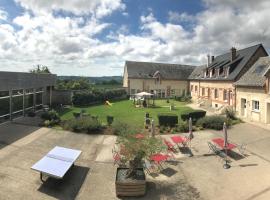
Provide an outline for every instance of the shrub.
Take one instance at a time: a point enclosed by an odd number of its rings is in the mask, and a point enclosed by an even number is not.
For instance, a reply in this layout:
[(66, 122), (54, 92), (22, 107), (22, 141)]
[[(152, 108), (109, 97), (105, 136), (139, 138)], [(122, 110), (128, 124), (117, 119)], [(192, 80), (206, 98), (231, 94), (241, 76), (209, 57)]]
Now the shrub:
[(64, 124), (64, 129), (76, 132), (80, 132), (89, 133), (98, 131), (102, 128), (101, 124), (97, 118), (88, 117), (84, 117), (82, 118), (67, 120)]
[(222, 113), (226, 115), (225, 116), (229, 119), (236, 120), (237, 119), (235, 109), (234, 111), (233, 107), (229, 106), (231, 107), (226, 107), (223, 111)]
[(60, 120), (60, 117), (58, 113), (54, 110), (49, 110), (51, 111), (44, 112), (41, 116), (42, 119), (45, 120)]
[(60, 123), (61, 119), (60, 121), (60, 117), (58, 113), (54, 110), (52, 110), (44, 112), (41, 116), (42, 119), (46, 121), (44, 121), (44, 126), (48, 127), (53, 126)]
[(201, 118), (205, 117), (206, 113), (206, 111), (200, 110), (195, 110), (190, 112), (189, 112), (181, 115), (181, 119), (184, 121), (188, 121), (191, 116), (193, 122), (195, 123)]
[(108, 114), (107, 119), (107, 123), (110, 127), (112, 125), (114, 118), (113, 116), (109, 116)]
[(189, 125), (187, 121), (180, 121), (178, 125), (177, 126), (177, 132), (183, 132), (181, 133), (185, 132), (188, 132), (189, 130)]
[(226, 118), (222, 116), (218, 116), (218, 115), (216, 116), (207, 116), (198, 120), (196, 125), (201, 127), (206, 128), (217, 130), (221, 130), (223, 129), (223, 125), (225, 121), (226, 123), (228, 128), (231, 124), (231, 120), (229, 120)]
[(113, 132), (115, 135), (119, 135), (127, 133), (130, 131), (135, 131), (136, 133), (137, 129), (138, 128), (132, 127), (126, 123), (124, 122), (118, 121), (114, 121), (112, 125)]
[(160, 127), (161, 126), (167, 126), (174, 127), (177, 123), (178, 125), (178, 116), (174, 114), (173, 114), (161, 113), (163, 114), (158, 114), (158, 119)]
[(85, 91), (75, 92), (73, 96), (72, 101), (75, 106), (88, 106), (96, 103), (100, 103), (105, 101), (109, 99), (113, 99), (126, 98), (126, 91), (123, 89), (114, 89), (116, 90), (100, 91), (97, 90), (93, 91)]

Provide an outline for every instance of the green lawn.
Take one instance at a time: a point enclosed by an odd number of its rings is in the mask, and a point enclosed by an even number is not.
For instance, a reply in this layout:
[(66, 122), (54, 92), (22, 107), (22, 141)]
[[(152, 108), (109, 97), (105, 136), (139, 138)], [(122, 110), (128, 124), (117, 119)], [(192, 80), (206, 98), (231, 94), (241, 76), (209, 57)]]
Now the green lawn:
[[(81, 108), (76, 107), (60, 112), (61, 120), (65, 120), (73, 118), (73, 112), (78, 112), (82, 109), (86, 110), (86, 112), (92, 115), (97, 115), (102, 122), (102, 123), (106, 123), (106, 116), (109, 115), (114, 116), (114, 120), (118, 120), (130, 124), (135, 125), (142, 126), (144, 122), (145, 112), (149, 112), (151, 118), (152, 116), (157, 123), (157, 113), (174, 113), (178, 115), (193, 110), (189, 107), (187, 107), (185, 103), (172, 100), (170, 100), (170, 103), (167, 103), (166, 100), (156, 100), (155, 103), (158, 106), (155, 108), (135, 108), (132, 101), (128, 100), (124, 100), (122, 101), (115, 102), (111, 105), (113, 106), (99, 105)], [(176, 108), (171, 112), (169, 108), (171, 102), (173, 102)]]

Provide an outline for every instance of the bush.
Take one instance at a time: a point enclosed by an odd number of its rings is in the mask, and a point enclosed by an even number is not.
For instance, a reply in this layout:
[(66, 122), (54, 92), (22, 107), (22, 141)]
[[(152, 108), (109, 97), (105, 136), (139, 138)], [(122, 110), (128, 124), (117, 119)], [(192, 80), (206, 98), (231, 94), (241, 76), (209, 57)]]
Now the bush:
[(223, 111), (222, 113), (226, 115), (225, 116), (229, 119), (236, 120), (237, 119), (235, 109), (234, 111), (233, 107), (229, 106), (231, 107), (226, 107)]
[(227, 125), (227, 127), (231, 126), (231, 120), (229, 120), (225, 117), (221, 116), (207, 116), (198, 120), (196, 125), (201, 127), (211, 129), (217, 130), (221, 130), (223, 129), (223, 125), (225, 121)]
[(180, 133), (187, 132), (189, 131), (189, 125), (187, 121), (180, 121), (178, 125), (177, 126), (177, 132), (182, 132)]
[(89, 133), (98, 131), (102, 128), (101, 124), (97, 118), (89, 117), (83, 117), (83, 118), (67, 120), (64, 124), (64, 127), (62, 127), (66, 130), (68, 130), (76, 132), (80, 132)]
[(158, 114), (158, 119), (160, 127), (161, 126), (167, 126), (174, 127), (177, 123), (178, 125), (178, 116), (174, 114), (170, 114), (165, 113), (161, 114)]
[(136, 127), (132, 127), (128, 124), (120, 121), (115, 121), (115, 123), (114, 121), (112, 125), (113, 133), (116, 135), (122, 135), (130, 132), (131, 131), (135, 132), (137, 131), (139, 132)]
[(195, 123), (201, 118), (205, 117), (206, 113), (206, 111), (200, 110), (195, 110), (190, 112), (189, 112), (181, 115), (181, 119), (184, 121), (188, 121), (191, 116), (193, 122)]
[(95, 90), (97, 91), (85, 91), (75, 92), (72, 99), (72, 103), (76, 106), (87, 106), (92, 105), (96, 103), (101, 103), (109, 99), (113, 99), (126, 98), (126, 91), (123, 89), (114, 89), (116, 90), (101, 91)]
[(44, 126), (49, 127), (53, 126), (60, 123), (61, 119), (60, 121), (60, 117), (58, 113), (54, 110), (52, 110), (44, 112), (41, 116), (42, 119), (46, 121), (44, 121)]
[(108, 114), (107, 119), (107, 123), (110, 127), (112, 125), (114, 118), (113, 116), (109, 116)]

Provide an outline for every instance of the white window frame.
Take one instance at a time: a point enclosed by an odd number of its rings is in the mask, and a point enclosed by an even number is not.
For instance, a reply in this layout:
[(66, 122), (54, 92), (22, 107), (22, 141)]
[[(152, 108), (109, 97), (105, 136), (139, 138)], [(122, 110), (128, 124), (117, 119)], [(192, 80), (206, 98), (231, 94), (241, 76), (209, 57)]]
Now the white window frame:
[(257, 100), (252, 100), (252, 111), (256, 112), (260, 112), (260, 102)]

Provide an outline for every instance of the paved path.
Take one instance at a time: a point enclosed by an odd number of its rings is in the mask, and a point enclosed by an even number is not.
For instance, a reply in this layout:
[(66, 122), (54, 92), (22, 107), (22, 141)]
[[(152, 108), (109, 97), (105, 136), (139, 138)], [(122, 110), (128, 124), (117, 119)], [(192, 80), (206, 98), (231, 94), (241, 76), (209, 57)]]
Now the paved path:
[[(0, 125), (0, 190), (1, 192), (0, 199), (65, 199), (116, 200), (114, 183), (116, 167), (113, 164), (111, 150), (116, 140), (116, 136), (78, 134), (65, 131), (59, 131), (51, 129), (34, 127), (15, 124)], [(232, 168), (226, 171), (222, 167), (223, 164), (218, 157), (211, 154), (208, 149), (207, 142), (216, 137), (223, 136), (221, 132), (207, 130), (194, 133), (195, 137), (192, 143), (192, 151), (194, 156), (190, 158), (185, 154), (180, 152), (176, 154), (176, 162), (171, 162), (166, 164), (161, 174), (152, 174), (152, 176), (147, 176), (148, 183), (146, 196), (136, 199), (151, 200), (167, 200), (182, 199), (187, 200), (194, 199), (217, 200), (226, 200), (229, 198), (233, 200), (270, 200), (270, 147), (270, 131), (246, 123), (237, 125), (233, 128), (228, 130), (229, 139), (234, 142), (239, 143), (247, 143), (248, 150), (247, 152), (248, 156), (237, 160), (231, 159)], [(75, 167), (67, 174), (63, 180), (47, 179), (43, 185), (40, 181), (38, 173), (30, 169), (30, 167), (56, 145), (71, 148), (79, 149), (83, 152), (76, 163)], [(161, 137), (170, 138), (170, 134)]]

